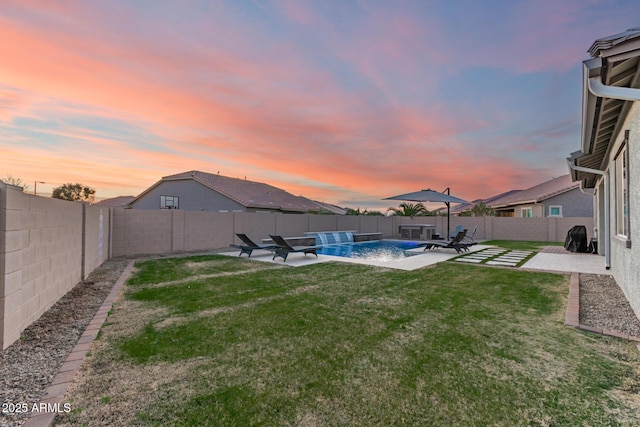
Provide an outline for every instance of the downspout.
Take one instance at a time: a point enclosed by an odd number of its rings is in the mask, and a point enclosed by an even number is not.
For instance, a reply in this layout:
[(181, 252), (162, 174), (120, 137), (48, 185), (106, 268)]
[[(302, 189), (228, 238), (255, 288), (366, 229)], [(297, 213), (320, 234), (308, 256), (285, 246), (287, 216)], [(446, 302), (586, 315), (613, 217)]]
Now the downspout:
[(574, 170), (589, 173), (597, 174), (603, 177), (604, 187), (604, 199), (605, 204), (604, 209), (604, 240), (605, 262), (606, 271), (610, 269), (610, 222), (609, 218), (610, 212), (610, 199), (609, 178), (608, 173), (599, 170), (582, 167), (575, 164), (575, 159), (571, 159), (569, 163), (569, 167)]
[[(596, 97), (617, 99), (627, 101), (640, 101), (640, 89), (625, 87), (619, 87), (607, 85), (602, 82), (602, 76), (603, 58), (597, 57), (583, 62), (583, 74), (588, 92), (584, 92), (585, 95), (589, 94)], [(611, 227), (609, 219), (610, 213), (610, 197), (609, 178), (608, 173), (600, 170), (581, 167), (575, 164), (575, 159), (571, 159), (568, 166), (573, 170), (596, 174), (603, 177), (605, 197), (604, 217), (605, 227), (604, 233), (605, 259), (605, 266), (608, 271), (610, 268), (610, 229)], [(585, 113), (583, 110), (583, 123)], [(585, 137), (583, 132), (583, 142)]]

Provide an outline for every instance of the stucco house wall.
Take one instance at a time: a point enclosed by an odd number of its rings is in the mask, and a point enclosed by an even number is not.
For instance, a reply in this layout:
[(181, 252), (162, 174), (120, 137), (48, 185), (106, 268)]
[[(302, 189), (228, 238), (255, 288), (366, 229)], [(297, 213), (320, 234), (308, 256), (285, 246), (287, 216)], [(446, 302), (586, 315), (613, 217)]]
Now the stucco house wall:
[(132, 203), (131, 207), (135, 209), (160, 209), (160, 196), (179, 196), (179, 209), (193, 211), (211, 211), (215, 212), (224, 211), (246, 211), (245, 207), (239, 203), (191, 179), (186, 180), (166, 181), (160, 183), (155, 187)]
[[(640, 317), (640, 189), (640, 106), (635, 101), (624, 123), (623, 130), (629, 130), (629, 165), (628, 169), (629, 189), (629, 212), (631, 248), (627, 247), (627, 239), (616, 236), (616, 191), (614, 175), (613, 159), (610, 157), (609, 168), (611, 189), (610, 194), (611, 266), (612, 273), (618, 284), (622, 289), (638, 317)], [(624, 139), (624, 132), (620, 132), (613, 147), (610, 152), (616, 154)]]
[(577, 188), (544, 200), (544, 216), (546, 217), (550, 216), (549, 212), (550, 206), (562, 206), (562, 217), (593, 217), (593, 196), (587, 192), (586, 194), (581, 192), (580, 188)]

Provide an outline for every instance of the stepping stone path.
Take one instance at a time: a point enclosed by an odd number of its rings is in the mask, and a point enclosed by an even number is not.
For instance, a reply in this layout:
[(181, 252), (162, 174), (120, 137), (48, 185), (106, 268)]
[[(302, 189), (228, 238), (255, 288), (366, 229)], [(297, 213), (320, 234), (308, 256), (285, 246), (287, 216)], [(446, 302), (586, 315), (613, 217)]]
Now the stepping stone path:
[(455, 261), (459, 262), (479, 264), (482, 263), (489, 265), (506, 266), (515, 267), (526, 258), (532, 254), (532, 251), (514, 250), (509, 251), (505, 249), (497, 248), (493, 248), (471, 253), (455, 259)]

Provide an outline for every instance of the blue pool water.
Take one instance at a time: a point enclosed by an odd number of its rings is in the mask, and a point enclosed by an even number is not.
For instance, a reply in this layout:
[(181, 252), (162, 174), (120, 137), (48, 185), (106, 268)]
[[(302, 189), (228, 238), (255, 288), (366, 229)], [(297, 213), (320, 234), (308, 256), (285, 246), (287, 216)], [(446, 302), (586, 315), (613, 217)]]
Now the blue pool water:
[(388, 261), (396, 259), (400, 259), (417, 254), (406, 251), (409, 249), (417, 248), (418, 243), (411, 241), (389, 240), (377, 240), (373, 241), (345, 244), (333, 245), (325, 246), (318, 250), (318, 254), (382, 261)]

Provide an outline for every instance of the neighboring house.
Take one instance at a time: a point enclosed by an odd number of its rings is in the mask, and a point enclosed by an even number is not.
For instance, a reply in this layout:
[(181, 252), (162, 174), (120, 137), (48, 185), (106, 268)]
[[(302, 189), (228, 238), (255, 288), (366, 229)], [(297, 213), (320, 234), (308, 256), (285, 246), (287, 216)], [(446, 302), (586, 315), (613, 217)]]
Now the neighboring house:
[(507, 217), (591, 217), (593, 213), (593, 201), (591, 193), (583, 193), (578, 183), (572, 182), (570, 175), (565, 175), (550, 180), (527, 189), (510, 193), (494, 200), (487, 204), (496, 210), (496, 216)]
[(267, 184), (198, 171), (190, 171), (164, 177), (139, 195), (129, 203), (129, 207), (136, 209), (176, 209), (196, 211), (237, 212), (273, 212), (302, 213), (319, 210), (319, 206), (309, 199), (291, 194), (283, 190)]
[(323, 202), (315, 201), (314, 199), (314, 201), (318, 206), (318, 212), (322, 214), (326, 214), (345, 215), (347, 212), (347, 210), (338, 206), (331, 204)]
[[(491, 206), (491, 203), (496, 200), (516, 193), (522, 190), (511, 190), (500, 194), (486, 199), (478, 199), (470, 202), (462, 203), (456, 205), (451, 207), (450, 212), (451, 215), (459, 215), (472, 210), (477, 204), (482, 203), (488, 206)], [(437, 212), (441, 212), (446, 214), (446, 208), (441, 208), (435, 211)]]
[(105, 207), (126, 207), (131, 201), (135, 199), (135, 196), (120, 196), (112, 198), (105, 199), (93, 204)]
[(583, 62), (582, 138), (580, 151), (571, 154), (568, 160), (572, 179), (579, 182), (582, 188), (594, 189), (595, 209), (594, 221), (596, 225), (599, 242), (598, 248), (600, 253), (604, 253), (606, 267), (610, 268), (615, 279), (624, 292), (636, 314), (640, 313), (640, 102), (640, 28), (634, 28), (620, 34), (596, 40), (588, 51), (593, 58)]

